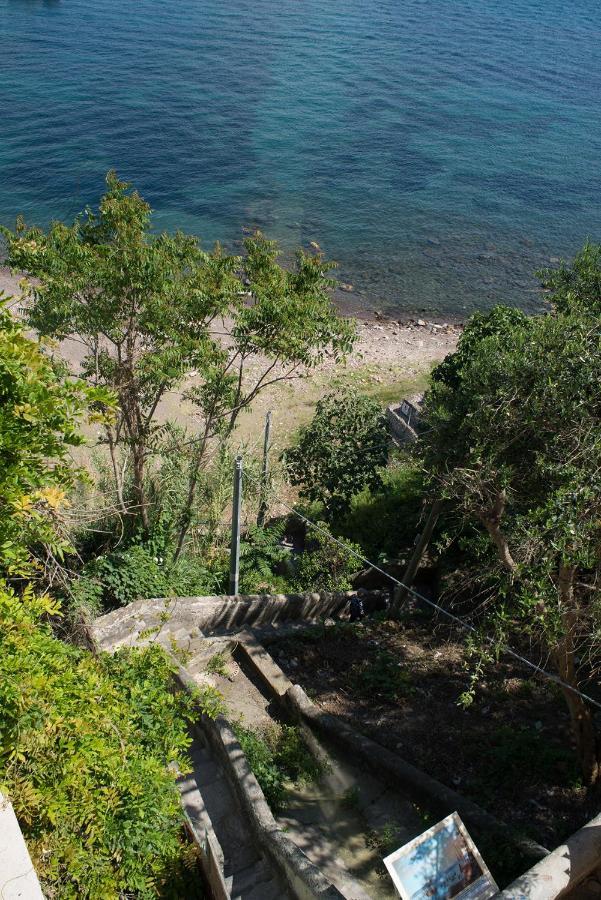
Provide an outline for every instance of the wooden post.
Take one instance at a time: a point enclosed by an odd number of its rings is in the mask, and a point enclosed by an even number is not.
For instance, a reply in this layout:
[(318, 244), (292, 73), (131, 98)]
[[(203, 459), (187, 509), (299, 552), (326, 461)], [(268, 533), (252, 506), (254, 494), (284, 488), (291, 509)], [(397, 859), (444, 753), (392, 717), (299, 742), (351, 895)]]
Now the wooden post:
[(261, 481), (260, 500), (257, 518), (257, 526), (263, 527), (267, 511), (267, 490), (268, 484), (269, 462), (270, 434), (272, 413), (268, 412), (266, 416), (265, 423), (262, 472)]
[(397, 586), (395, 589), (391, 612), (397, 614), (408, 595), (408, 588), (411, 588), (416, 574), (424, 555), (432, 535), (435, 526), (440, 514), (443, 504), (443, 500), (435, 500), (431, 507), (423, 530), (418, 538), (402, 580), (402, 585)]
[(239, 587), (240, 534), (241, 510), (243, 465), (242, 457), (238, 456), (235, 460), (233, 494), (232, 521), (231, 538), (230, 565), (230, 580), (229, 585), (230, 591), (230, 595), (237, 595)]

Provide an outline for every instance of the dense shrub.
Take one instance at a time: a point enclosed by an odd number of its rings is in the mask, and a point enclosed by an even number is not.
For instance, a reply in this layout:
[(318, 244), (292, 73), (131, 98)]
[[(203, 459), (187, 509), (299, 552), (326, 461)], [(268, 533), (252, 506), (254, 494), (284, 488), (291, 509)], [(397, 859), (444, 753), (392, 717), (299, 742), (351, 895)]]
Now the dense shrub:
[(155, 555), (154, 547), (144, 544), (132, 544), (128, 547), (104, 554), (86, 564), (77, 580), (70, 586), (69, 606), (72, 611), (84, 608), (90, 613), (95, 614), (123, 606), (142, 598), (176, 596), (187, 596), (218, 593), (225, 588), (226, 574), (224, 567), (209, 569), (201, 560), (187, 556), (181, 557), (177, 562)]
[(348, 509), (352, 497), (366, 487), (374, 489), (380, 485), (380, 470), (388, 460), (388, 435), (385, 417), (379, 404), (367, 396), (348, 392), (334, 392), (319, 400), (312, 422), (301, 429), (297, 445), (286, 452), (286, 462), (292, 484), (301, 486), (300, 495), (312, 501), (322, 502), (328, 519)]
[(249, 764), (262, 789), (267, 801), (274, 812), (279, 811), (284, 804), (286, 796), (286, 782), (299, 783), (317, 780), (322, 773), (322, 767), (312, 755), (306, 746), (297, 727), (285, 725), (273, 725), (264, 729), (251, 729), (239, 723), (234, 728), (238, 740), (247, 758)]
[(86, 897), (157, 896), (181, 856), (181, 811), (174, 779), (167, 767), (173, 760), (185, 769), (187, 743), (186, 719), (191, 703), (168, 689), (170, 667), (159, 648), (121, 651), (114, 656), (96, 656), (57, 640), (39, 616), (55, 611), (48, 599), (37, 599), (28, 591), (24, 597), (0, 591), (0, 781), (13, 804), (47, 896), (59, 898)]
[(336, 533), (358, 544), (366, 556), (375, 561), (382, 557), (396, 558), (404, 547), (413, 546), (423, 507), (423, 478), (420, 469), (408, 459), (382, 472), (382, 486), (375, 490), (366, 488), (352, 498), (348, 512), (334, 523)]
[[(418, 443), (432, 496), (444, 497), (457, 542), (478, 534), (472, 554), (478, 565), (463, 575), (464, 582), (471, 581), (472, 596), (479, 588), (478, 625), (485, 635), (495, 634), (498, 644), (519, 642), (559, 678), (585, 783), (601, 783), (601, 748), (595, 712), (583, 694), (596, 690), (595, 677), (601, 657), (598, 587), (599, 549), (601, 545), (601, 407), (598, 399), (601, 367), (601, 325), (598, 317), (601, 253), (588, 245), (569, 269), (565, 266), (545, 278), (554, 314), (532, 317), (501, 306), (468, 321), (455, 353), (434, 369), (424, 405), (425, 429)], [(483, 539), (489, 544), (488, 557), (484, 554)], [(482, 645), (484, 661), (491, 647)]]
[(290, 563), (290, 553), (281, 544), (284, 533), (284, 523), (279, 522), (264, 528), (254, 527), (248, 529), (241, 543), (240, 568), (240, 593), (264, 593), (285, 592), (289, 586), (285, 575), (288, 571)]
[(83, 443), (77, 427), (84, 418), (92, 416), (92, 406), (98, 411), (110, 399), (106, 393), (86, 389), (79, 382), (64, 377), (41, 351), (38, 344), (25, 336), (22, 325), (4, 308), (6, 301), (0, 291), (0, 577), (31, 575), (39, 571), (41, 562), (51, 554), (60, 559), (68, 548), (68, 543), (58, 527), (60, 512), (67, 504), (67, 494), (77, 478), (69, 455), (71, 448)]
[[(82, 418), (106, 417), (110, 396), (86, 388), (55, 366), (4, 309), (0, 311), (0, 787), (12, 802), (47, 898), (142, 898), (173, 895), (173, 878), (183, 884), (188, 850), (181, 844), (181, 813), (178, 795), (168, 764), (174, 761), (185, 767), (187, 701), (170, 693), (170, 667), (158, 648), (99, 657), (56, 639), (51, 628), (60, 612), (58, 603), (43, 591), (64, 575), (64, 557), (71, 551), (64, 515), (77, 474), (68, 455), (70, 448), (82, 442), (76, 427)], [(208, 710), (214, 709), (214, 697), (206, 696)]]
[[(361, 548), (347, 541), (342, 541), (343, 546), (322, 533), (314, 530), (309, 533), (304, 553), (298, 559), (296, 571), (293, 581), (294, 588), (299, 591), (343, 591), (351, 589), (353, 576), (361, 569), (361, 561), (348, 550), (360, 552)], [(325, 528), (324, 523), (320, 524)]]

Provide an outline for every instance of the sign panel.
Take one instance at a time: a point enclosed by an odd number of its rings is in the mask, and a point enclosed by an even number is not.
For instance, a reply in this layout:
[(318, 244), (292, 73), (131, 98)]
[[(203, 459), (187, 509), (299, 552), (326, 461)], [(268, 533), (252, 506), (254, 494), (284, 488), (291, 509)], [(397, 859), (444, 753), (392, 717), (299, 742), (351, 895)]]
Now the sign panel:
[(491, 874), (457, 813), (453, 813), (437, 824), (384, 859), (386, 867), (400, 895), (403, 900), (449, 900), (454, 897), (460, 900), (486, 900), (496, 894), (499, 890)]

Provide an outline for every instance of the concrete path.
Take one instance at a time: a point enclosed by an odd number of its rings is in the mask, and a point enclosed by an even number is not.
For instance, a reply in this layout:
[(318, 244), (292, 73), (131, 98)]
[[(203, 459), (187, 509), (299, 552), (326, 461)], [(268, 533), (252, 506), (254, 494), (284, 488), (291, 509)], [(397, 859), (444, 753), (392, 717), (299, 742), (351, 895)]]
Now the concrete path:
[[(300, 785), (289, 785), (288, 801), (277, 820), (288, 836), (342, 893), (357, 900), (398, 897), (382, 864), (383, 848), (370, 838), (387, 832), (394, 834), (395, 845), (399, 846), (423, 831), (423, 824), (413, 805), (386, 785), (342, 757), (339, 752), (317, 740), (314, 735), (307, 735), (311, 750), (323, 765), (324, 773), (318, 782)], [(230, 721), (240, 720), (245, 726), (259, 729), (281, 721), (281, 712), (265, 691), (263, 684), (243, 660), (227, 654), (227, 648), (233, 649), (234, 644), (223, 639), (206, 639), (211, 647), (185, 665), (186, 669), (193, 672), (199, 684), (210, 682), (223, 693)], [(206, 660), (219, 651), (226, 656), (225, 667), (227, 674), (211, 675), (206, 673)]]
[(207, 826), (212, 827), (223, 854), (223, 870), (226, 888), (233, 900), (294, 900), (274, 866), (264, 855), (253, 840), (235, 796), (221, 768), (199, 735), (195, 735), (190, 751), (190, 755), (193, 771), (188, 775), (181, 777), (178, 782), (183, 807), (199, 840), (203, 842)]

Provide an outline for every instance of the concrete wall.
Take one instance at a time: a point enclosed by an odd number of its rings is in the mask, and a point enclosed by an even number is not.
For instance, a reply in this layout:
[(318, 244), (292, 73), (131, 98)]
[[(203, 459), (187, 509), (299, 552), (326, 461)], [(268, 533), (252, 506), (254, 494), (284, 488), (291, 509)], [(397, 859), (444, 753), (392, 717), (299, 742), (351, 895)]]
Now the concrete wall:
[[(338, 616), (346, 610), (351, 599), (357, 592), (324, 593), (281, 595), (260, 595), (158, 598), (139, 601), (95, 619), (90, 628), (90, 633), (98, 649), (113, 650), (120, 646), (143, 642), (145, 633), (149, 633), (148, 639), (156, 638), (157, 630), (163, 628), (172, 632), (189, 629), (193, 633), (215, 634), (239, 631), (243, 628), (296, 620), (310, 620)], [(371, 598), (375, 601), (384, 595), (381, 591), (361, 592), (368, 607)]]
[(26, 845), (17, 820), (10, 802), (0, 794), (0, 897), (5, 900), (45, 900)]
[(225, 881), (224, 875), (223, 854), (212, 828), (206, 830), (204, 836), (199, 835), (186, 814), (185, 825), (188, 836), (196, 846), (200, 854), (200, 865), (209, 890), (212, 900), (231, 900)]
[(599, 900), (601, 896), (601, 882), (599, 878), (599, 869), (601, 861), (601, 814), (571, 836), (565, 842), (500, 893), (499, 898), (503, 900), (555, 900), (555, 898), (573, 898), (573, 900)]
[(403, 414), (401, 408), (398, 404), (389, 405), (386, 410), (387, 423), (394, 438), (401, 443), (413, 442), (417, 440), (418, 436), (417, 427), (419, 420), (419, 414), (416, 408), (404, 401), (415, 413), (414, 417)]

